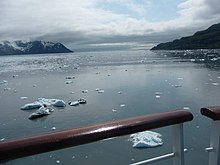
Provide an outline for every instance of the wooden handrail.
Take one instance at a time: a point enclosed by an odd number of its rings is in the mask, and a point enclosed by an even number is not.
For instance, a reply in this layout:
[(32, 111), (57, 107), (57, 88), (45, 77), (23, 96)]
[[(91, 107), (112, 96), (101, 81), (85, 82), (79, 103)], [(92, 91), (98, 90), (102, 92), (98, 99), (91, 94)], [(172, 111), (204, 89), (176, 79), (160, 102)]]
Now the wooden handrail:
[(190, 112), (183, 110), (176, 110), (174, 111), (154, 114), (152, 115), (143, 116), (105, 123), (84, 127), (71, 129), (63, 131), (51, 133), (18, 139), (19, 140), (12, 140), (0, 142), (0, 161), (5, 161), (18, 158), (32, 155), (51, 151), (79, 145), (88, 143), (93, 142), (104, 139), (119, 136), (126, 135), (151, 129), (159, 128), (162, 127), (181, 123), (193, 120), (193, 116)]
[(220, 106), (211, 106), (213, 107), (201, 108), (201, 114), (210, 118), (213, 120), (220, 120)]

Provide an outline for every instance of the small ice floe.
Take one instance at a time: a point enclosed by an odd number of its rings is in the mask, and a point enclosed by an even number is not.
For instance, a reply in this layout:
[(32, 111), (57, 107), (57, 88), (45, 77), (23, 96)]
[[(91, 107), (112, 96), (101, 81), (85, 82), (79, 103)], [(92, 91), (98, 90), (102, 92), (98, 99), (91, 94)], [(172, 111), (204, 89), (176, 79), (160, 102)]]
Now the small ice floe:
[(178, 77), (178, 80), (183, 80), (183, 78), (182, 77)]
[(164, 93), (160, 92), (155, 92), (155, 95), (162, 95)]
[(65, 81), (65, 84), (72, 84), (74, 82), (70, 80), (69, 81)]
[(67, 103), (71, 106), (78, 106), (80, 104), (86, 104), (87, 101), (83, 98), (81, 98), (76, 101), (74, 101)]
[(80, 104), (79, 101), (75, 101), (67, 103), (71, 106), (78, 106)]
[(184, 110), (190, 110), (190, 108), (188, 107), (183, 107)]
[(77, 101), (81, 104), (86, 104), (87, 101), (83, 98), (81, 98)]
[(101, 89), (97, 92), (100, 93), (104, 93), (104, 90), (101, 90)]
[(1, 82), (0, 80), (0, 84), (5, 84), (9, 82), (6, 80), (2, 80)]
[(120, 107), (125, 107), (125, 104), (120, 104)]
[(182, 87), (182, 85), (178, 84), (174, 85), (175, 89), (176, 88)]
[(82, 93), (88, 93), (88, 90), (82, 90)]
[(155, 92), (155, 98), (159, 99), (160, 97), (161, 99), (161, 95), (164, 93), (160, 92)]
[(217, 61), (219, 59), (217, 58), (213, 58), (209, 60), (213, 61)]
[(59, 164), (60, 164), (60, 160), (56, 160), (56, 163)]
[(66, 79), (75, 79), (75, 76), (67, 76)]
[(215, 82), (213, 83), (212, 84), (212, 85), (217, 86), (220, 84), (216, 82)]
[(160, 95), (156, 95), (156, 96), (154, 97), (158, 99), (162, 97)]
[(133, 147), (136, 148), (145, 148), (161, 146), (163, 144), (162, 139), (162, 135), (158, 133), (150, 131), (143, 131), (145, 132), (141, 132), (130, 135), (130, 141), (134, 142), (133, 143)]
[(118, 94), (122, 94), (122, 91), (118, 91)]
[(1, 138), (0, 141), (1, 142), (5, 140), (5, 138)]
[(42, 104), (36, 101), (36, 102), (26, 104), (19, 109), (23, 110), (28, 110), (40, 108), (42, 105)]
[(31, 114), (28, 118), (31, 120), (41, 117), (48, 115), (52, 114), (50, 113), (54, 111), (52, 108), (48, 107), (45, 105), (41, 107), (36, 111), (36, 112)]
[(53, 127), (50, 129), (55, 130), (56, 130), (56, 127)]
[(27, 97), (23, 96), (19, 98), (22, 100), (27, 100), (29, 98)]
[(219, 77), (216, 78), (220, 79), (220, 75)]
[(112, 109), (112, 112), (116, 112), (117, 110), (116, 109)]
[(191, 62), (195, 62), (197, 60), (193, 59), (190, 59)]
[(12, 89), (8, 87), (9, 88), (4, 88), (4, 91), (10, 91)]

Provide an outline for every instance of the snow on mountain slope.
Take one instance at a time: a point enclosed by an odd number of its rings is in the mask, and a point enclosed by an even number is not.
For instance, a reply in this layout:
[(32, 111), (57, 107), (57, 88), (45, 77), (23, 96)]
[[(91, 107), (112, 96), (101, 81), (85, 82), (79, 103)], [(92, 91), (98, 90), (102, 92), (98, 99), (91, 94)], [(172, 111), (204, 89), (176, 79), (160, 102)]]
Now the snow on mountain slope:
[(14, 42), (4, 41), (0, 42), (0, 55), (5, 55), (24, 54), (35, 54), (52, 53), (64, 53), (73, 52), (67, 48), (62, 44), (61, 43), (57, 43), (42, 41), (24, 41), (20, 40), (18, 41), (12, 41)]

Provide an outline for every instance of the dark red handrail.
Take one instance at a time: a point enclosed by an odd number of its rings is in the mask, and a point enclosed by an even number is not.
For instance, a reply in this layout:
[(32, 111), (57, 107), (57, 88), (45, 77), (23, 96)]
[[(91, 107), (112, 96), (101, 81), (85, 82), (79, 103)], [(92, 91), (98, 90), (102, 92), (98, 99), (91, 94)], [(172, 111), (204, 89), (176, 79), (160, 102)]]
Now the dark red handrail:
[(213, 107), (201, 108), (201, 114), (206, 116), (214, 120), (220, 120), (220, 106), (211, 106)]
[(85, 127), (72, 129), (63, 131), (28, 137), (16, 140), (12, 140), (8, 141), (0, 142), (0, 161), (5, 161), (18, 158), (32, 155), (51, 151), (79, 145), (88, 143), (108, 138), (119, 136), (126, 135), (151, 129), (177, 124), (193, 120), (193, 116), (190, 112), (183, 110), (175, 110), (175, 111), (160, 113), (144, 116), (127, 119), (99, 124), (93, 126), (89, 126)]

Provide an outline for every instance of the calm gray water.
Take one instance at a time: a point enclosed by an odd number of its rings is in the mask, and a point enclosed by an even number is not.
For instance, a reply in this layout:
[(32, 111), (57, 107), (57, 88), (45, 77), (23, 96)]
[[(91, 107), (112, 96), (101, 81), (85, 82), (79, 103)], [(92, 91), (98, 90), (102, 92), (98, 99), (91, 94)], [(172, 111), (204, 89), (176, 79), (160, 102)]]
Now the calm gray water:
[[(186, 164), (191, 165), (198, 164), (203, 165), (207, 164), (208, 158), (208, 153), (203, 149), (209, 145), (210, 127), (211, 120), (200, 115), (200, 108), (210, 106), (219, 105), (220, 91), (219, 85), (220, 81), (220, 77), (219, 50), (203, 51), (187, 51), (173, 52), (129, 51), (95, 52), (64, 54), (34, 55), (18, 56), (0, 56), (0, 140), (4, 141), (21, 137), (39, 134), (45, 132), (51, 132), (94, 124), (102, 122), (155, 113), (169, 111), (182, 108), (190, 109), (194, 116), (194, 121), (184, 124), (185, 144), (189, 151), (186, 155)], [(32, 164), (30, 165), (45, 164), (75, 164), (79, 165), (96, 164), (104, 164), (108, 165), (117, 164), (127, 164), (165, 153), (171, 152), (171, 145), (172, 141), (170, 133), (170, 127), (153, 130), (163, 135), (162, 139), (164, 143), (161, 147), (144, 149), (136, 149), (132, 148), (132, 143), (128, 140), (130, 136), (125, 136), (121, 137), (57, 151), (38, 155), (7, 162), (5, 164), (9, 165)], [(24, 111), (19, 109), (24, 104), (36, 101), (39, 97), (61, 99), (67, 102), (76, 100), (83, 97), (87, 100), (87, 104), (76, 107), (67, 106), (63, 109), (57, 109), (50, 115), (34, 121), (29, 120), (28, 116), (36, 110)], [(75, 76), (72, 84), (66, 84), (66, 76)], [(157, 164), (170, 165), (173, 160), (168, 160)], [(104, 93), (97, 93), (96, 88), (104, 89)], [(160, 98), (156, 98), (155, 92), (162, 93)], [(82, 90), (88, 90), (88, 93), (82, 93)], [(2, 83), (5, 79), (8, 83)], [(27, 99), (21, 99), (21, 97), (27, 97)], [(126, 105), (123, 107), (119, 106), (122, 104)], [(55, 126), (56, 130), (51, 129)]]

